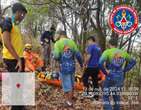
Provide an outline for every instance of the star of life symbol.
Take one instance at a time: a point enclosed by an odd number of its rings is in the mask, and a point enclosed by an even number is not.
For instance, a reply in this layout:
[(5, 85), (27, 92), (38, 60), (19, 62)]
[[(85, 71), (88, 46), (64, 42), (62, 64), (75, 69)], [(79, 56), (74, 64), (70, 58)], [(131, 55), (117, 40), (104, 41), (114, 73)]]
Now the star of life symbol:
[(128, 34), (132, 32), (137, 28), (138, 24), (138, 19), (136, 10), (134, 8), (127, 6), (116, 6), (113, 10), (109, 18), (109, 23), (111, 28), (116, 32), (120, 34)]
[(124, 9), (122, 12), (122, 16), (118, 16), (120, 15), (116, 16), (117, 19), (119, 19), (119, 21), (116, 21), (115, 25), (118, 27), (122, 26), (120, 27), (124, 30), (125, 30), (127, 26), (128, 27), (131, 27), (133, 23), (130, 21), (132, 17), (133, 16), (129, 15), (127, 17), (129, 20), (126, 19), (126, 11)]

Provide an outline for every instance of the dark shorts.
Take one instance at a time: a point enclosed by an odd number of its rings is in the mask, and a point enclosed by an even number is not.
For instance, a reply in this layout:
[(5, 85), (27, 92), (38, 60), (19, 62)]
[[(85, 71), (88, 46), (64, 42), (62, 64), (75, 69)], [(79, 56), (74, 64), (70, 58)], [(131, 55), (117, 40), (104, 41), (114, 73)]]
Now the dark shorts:
[[(9, 71), (7, 72), (18, 72), (18, 67), (16, 70), (17, 60), (15, 59), (3, 59), (5, 65), (7, 70)], [(24, 72), (25, 66), (25, 62), (24, 58), (21, 58), (22, 64), (22, 71), (20, 72)]]
[[(8, 72), (18, 72), (18, 67), (16, 70), (17, 60), (15, 59), (3, 59), (5, 65)], [(21, 105), (20, 105), (12, 105), (11, 110), (26, 110), (24, 109), (25, 107)], [(24, 58), (21, 58), (22, 64), (22, 71), (20, 72), (24, 72), (25, 66), (25, 62)], [(12, 93), (10, 94), (15, 94), (13, 93)]]
[(88, 82), (90, 76), (92, 79), (93, 84), (94, 88), (98, 88), (98, 80), (99, 68), (97, 67), (95, 68), (86, 68), (83, 75), (83, 83), (85, 87), (89, 87), (89, 80)]

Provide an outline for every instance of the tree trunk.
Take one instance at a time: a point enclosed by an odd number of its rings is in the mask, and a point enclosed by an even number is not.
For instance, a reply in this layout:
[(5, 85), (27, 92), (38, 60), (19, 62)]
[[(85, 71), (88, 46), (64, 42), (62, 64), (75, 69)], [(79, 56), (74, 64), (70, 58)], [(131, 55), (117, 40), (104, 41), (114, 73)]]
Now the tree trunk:
[(101, 5), (101, 1), (99, 0), (97, 0), (97, 5), (98, 9), (97, 7), (96, 17), (97, 29), (98, 38), (98, 42), (103, 52), (105, 50), (106, 36), (105, 37), (101, 27), (100, 17)]
[(132, 35), (131, 33), (128, 45), (127, 52), (128, 52), (128, 54), (131, 47), (132, 39)]
[(98, 38), (98, 42), (103, 52), (105, 50), (106, 46), (106, 35), (105, 37), (101, 29), (100, 31), (98, 28), (97, 32)]
[(1, 3), (1, 0), (0, 1), (0, 17), (2, 13)]

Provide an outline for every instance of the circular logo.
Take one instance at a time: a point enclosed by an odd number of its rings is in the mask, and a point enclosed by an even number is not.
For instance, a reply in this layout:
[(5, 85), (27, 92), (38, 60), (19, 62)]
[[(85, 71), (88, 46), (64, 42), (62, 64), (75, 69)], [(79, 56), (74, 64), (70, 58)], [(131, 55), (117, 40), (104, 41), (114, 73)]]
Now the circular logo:
[(120, 34), (128, 34), (134, 31), (138, 26), (138, 18), (136, 10), (132, 7), (126, 6), (116, 6), (113, 10), (111, 14), (110, 13), (109, 21), (110, 27), (116, 32)]

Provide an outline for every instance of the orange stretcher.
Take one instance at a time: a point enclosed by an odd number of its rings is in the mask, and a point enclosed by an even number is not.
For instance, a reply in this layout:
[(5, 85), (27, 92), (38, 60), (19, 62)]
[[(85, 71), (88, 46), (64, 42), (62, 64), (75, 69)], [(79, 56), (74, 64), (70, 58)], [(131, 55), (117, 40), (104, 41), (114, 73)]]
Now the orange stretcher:
[[(58, 87), (61, 87), (61, 80), (57, 80), (47, 79), (40, 79), (38, 80), (44, 83), (48, 83), (46, 84), (51, 85)], [(77, 90), (83, 90), (83, 84), (81, 83), (76, 82), (74, 86), (74, 89)]]
[[(61, 80), (56, 80), (58, 79), (53, 80), (55, 79), (50, 79), (46, 78), (45, 74), (41, 72), (41, 74), (40, 72), (37, 76), (38, 80), (44, 83), (48, 83), (46, 84), (51, 85), (58, 87), (61, 87)], [(76, 81), (78, 82), (75, 82), (74, 89), (76, 90), (80, 90), (81, 92), (84, 88), (83, 83), (80, 81)], [(100, 70), (98, 78), (99, 77), (103, 82), (105, 80), (105, 76)]]

